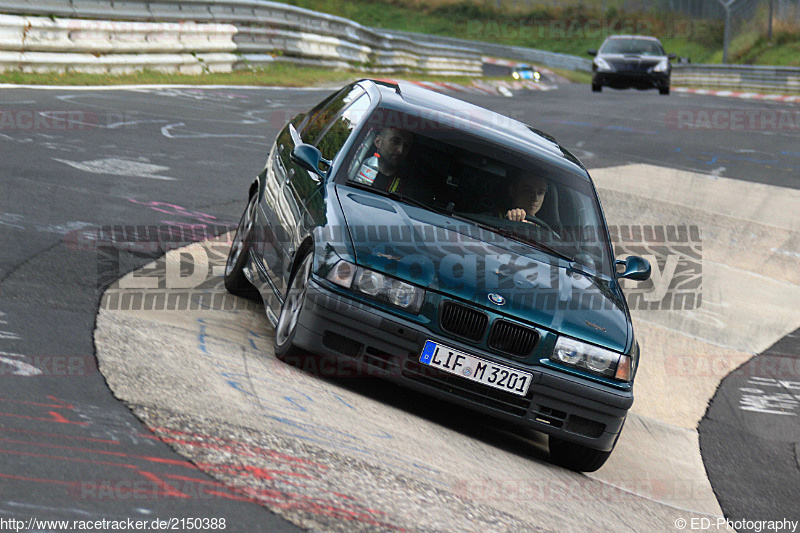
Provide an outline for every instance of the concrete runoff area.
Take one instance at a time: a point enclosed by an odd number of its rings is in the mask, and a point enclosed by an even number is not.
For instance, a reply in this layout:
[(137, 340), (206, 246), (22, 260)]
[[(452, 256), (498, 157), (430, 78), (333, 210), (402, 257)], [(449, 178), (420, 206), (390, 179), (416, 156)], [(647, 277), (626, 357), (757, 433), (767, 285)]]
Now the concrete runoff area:
[[(127, 403), (151, 429), (204, 470), (303, 527), (342, 531), (379, 529), (516, 530), (613, 530), (669, 530), (678, 519), (709, 518), (713, 530), (722, 513), (706, 477), (695, 429), (721, 379), (740, 364), (800, 325), (800, 311), (792, 302), (800, 301), (800, 216), (787, 207), (800, 204), (800, 191), (645, 165), (629, 165), (592, 171), (610, 225), (697, 225), (702, 236), (702, 303), (691, 310), (631, 309), (642, 354), (634, 405), (616, 449), (603, 469), (585, 476), (553, 466), (547, 461), (546, 437), (534, 433), (525, 439), (459, 408), (451, 407), (370, 378), (323, 378), (277, 361), (272, 353), (273, 332), (260, 306), (253, 304), (230, 310), (145, 311), (119, 304), (119, 296), (137, 285), (132, 272), (105, 294), (97, 319), (95, 342), (100, 369), (116, 396)], [(226, 295), (220, 278), (209, 294)], [(169, 252), (167, 260), (177, 261), (182, 249)]]
[(800, 205), (800, 191), (646, 165), (628, 166), (591, 170), (610, 226), (629, 224), (660, 226), (677, 225), (698, 226), (702, 242), (702, 303), (693, 309), (632, 310), (635, 332), (642, 348), (641, 372), (637, 375), (634, 412), (675, 425), (695, 429), (721, 379), (750, 358), (800, 326), (800, 227), (800, 212), (790, 207)]

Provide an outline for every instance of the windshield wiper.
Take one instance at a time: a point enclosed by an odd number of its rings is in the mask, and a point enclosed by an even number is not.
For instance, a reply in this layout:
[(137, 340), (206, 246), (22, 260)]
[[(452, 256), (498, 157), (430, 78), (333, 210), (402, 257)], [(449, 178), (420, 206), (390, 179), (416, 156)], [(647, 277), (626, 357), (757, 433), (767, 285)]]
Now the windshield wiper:
[(479, 227), (503, 236), (520, 243), (527, 244), (556, 256), (573, 264), (575, 259), (540, 241), (531, 238), (527, 238), (519, 234), (512, 230), (493, 226), (483, 223), (464, 215), (455, 213), (449, 213), (454, 218), (467, 221), (474, 224)]
[(375, 188), (374, 187), (356, 182), (348, 182), (347, 185), (382, 196), (390, 198), (413, 206), (443, 214), (450, 214), (450, 212), (442, 208), (427, 204), (404, 194)]
[(398, 192), (386, 191), (382, 191), (382, 193), (395, 200), (406, 203), (424, 209), (433, 211), (442, 214), (450, 214), (445, 209), (430, 205)]

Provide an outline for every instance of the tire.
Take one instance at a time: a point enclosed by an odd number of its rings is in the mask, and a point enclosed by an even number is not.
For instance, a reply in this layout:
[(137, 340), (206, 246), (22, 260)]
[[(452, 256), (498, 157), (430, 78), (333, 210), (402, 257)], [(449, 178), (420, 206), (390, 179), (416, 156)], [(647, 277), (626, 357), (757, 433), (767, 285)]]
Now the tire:
[(602, 90), (602, 85), (600, 84), (591, 83), (591, 88), (592, 92), (601, 92)]
[(313, 255), (309, 252), (303, 257), (290, 282), (278, 319), (278, 323), (275, 330), (274, 353), (279, 360), (285, 360), (287, 356), (299, 354), (294, 344), (294, 338), (296, 333), (298, 321), (304, 305), (313, 262)]
[(241, 218), (231, 245), (224, 273), (224, 283), (227, 290), (233, 294), (253, 299), (258, 298), (258, 292), (246, 278), (243, 271), (249, 253), (257, 205), (257, 194), (254, 194), (250, 199)]
[(567, 469), (579, 472), (593, 472), (599, 469), (607, 460), (613, 450), (609, 451), (601, 451), (577, 444), (555, 437), (549, 435), (549, 449), (552, 462)]
[(659, 93), (662, 95), (669, 95), (670, 93), (670, 87), (668, 86), (664, 87), (660, 87), (659, 89)]

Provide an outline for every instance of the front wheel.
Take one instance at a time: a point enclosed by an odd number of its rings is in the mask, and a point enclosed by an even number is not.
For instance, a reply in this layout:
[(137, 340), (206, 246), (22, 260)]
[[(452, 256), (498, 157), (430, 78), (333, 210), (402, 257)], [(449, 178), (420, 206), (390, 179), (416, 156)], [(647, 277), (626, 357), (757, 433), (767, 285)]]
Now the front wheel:
[(592, 92), (601, 92), (602, 90), (602, 85), (600, 84), (592, 83), (591, 86)]
[(258, 293), (245, 276), (244, 270), (249, 252), (255, 219), (257, 204), (257, 194), (254, 194), (250, 199), (240, 221), (233, 239), (226, 264), (224, 276), (224, 283), (227, 290), (232, 293), (244, 297), (255, 298)]
[(278, 319), (278, 323), (275, 329), (274, 351), (277, 358), (283, 360), (297, 351), (293, 343), (296, 332), (298, 321), (304, 305), (313, 262), (313, 255), (309, 252), (302, 260), (291, 280)]
[(580, 472), (593, 472), (599, 469), (606, 461), (613, 450), (609, 451), (601, 451), (555, 437), (549, 435), (549, 451), (552, 462), (567, 469)]
[(668, 86), (664, 86), (666, 87), (660, 87), (659, 89), (659, 93), (662, 95), (669, 95), (670, 93), (670, 87)]

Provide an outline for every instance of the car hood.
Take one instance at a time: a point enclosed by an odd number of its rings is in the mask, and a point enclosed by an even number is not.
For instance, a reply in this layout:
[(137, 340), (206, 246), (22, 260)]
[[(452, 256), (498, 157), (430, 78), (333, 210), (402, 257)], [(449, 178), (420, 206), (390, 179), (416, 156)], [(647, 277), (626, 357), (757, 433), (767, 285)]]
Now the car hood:
[[(340, 186), (337, 192), (347, 223), (356, 261), (359, 265), (376, 270), (456, 299), (465, 300), (490, 311), (536, 324), (545, 328), (619, 351), (625, 351), (630, 333), (629, 320), (622, 294), (617, 284), (607, 279), (587, 275), (570, 269), (570, 263), (529, 246), (478, 228), (474, 225), (390, 199)], [(489, 299), (489, 294), (501, 296), (505, 303), (498, 305)]]
[(639, 70), (646, 71), (658, 64), (660, 62), (668, 58), (665, 56), (658, 56), (631, 54), (601, 54), (597, 56), (605, 60), (610, 66), (616, 70)]

